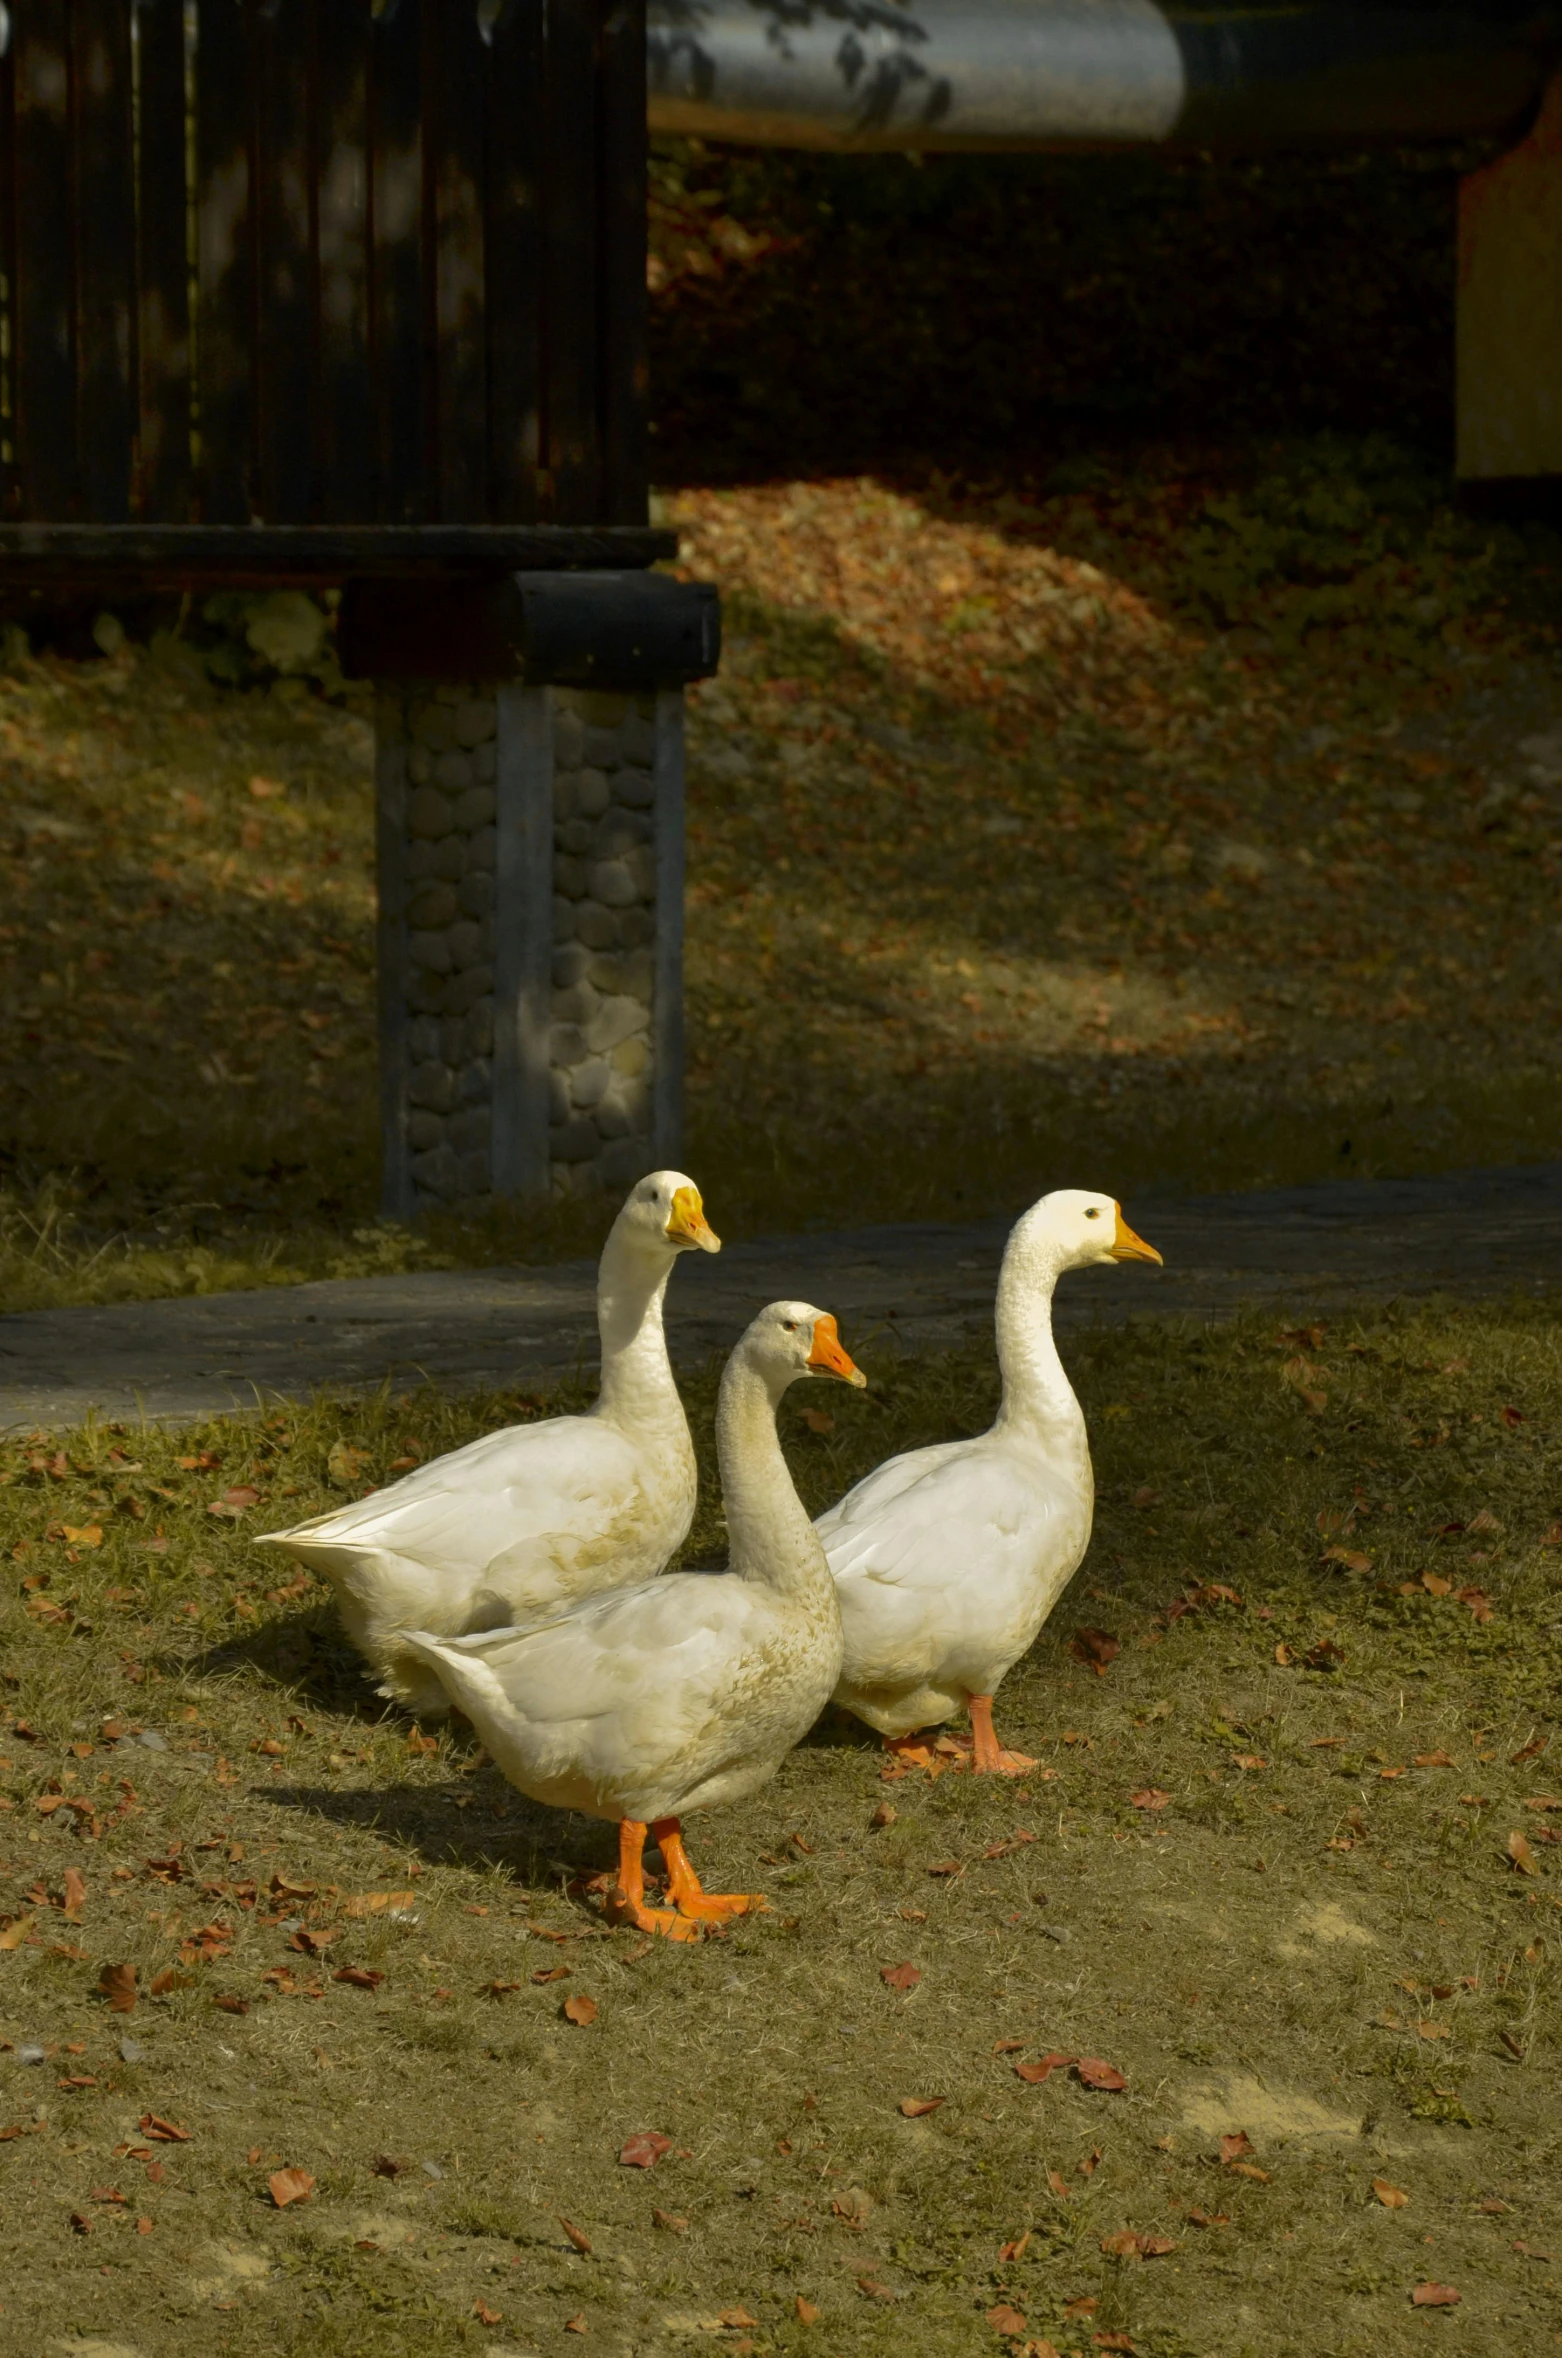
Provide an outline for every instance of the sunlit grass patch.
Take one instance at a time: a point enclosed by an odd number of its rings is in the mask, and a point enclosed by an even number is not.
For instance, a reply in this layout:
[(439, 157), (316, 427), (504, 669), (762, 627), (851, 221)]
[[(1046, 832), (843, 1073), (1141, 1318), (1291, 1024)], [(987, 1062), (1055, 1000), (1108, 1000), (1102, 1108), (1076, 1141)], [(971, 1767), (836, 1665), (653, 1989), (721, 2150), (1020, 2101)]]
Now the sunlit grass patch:
[[(500, 1420), (568, 1402), (413, 1395), (309, 1406), (171, 1436), (105, 1428), (7, 1445), (0, 1457), (0, 1539), (8, 1558), (0, 1791), (0, 2115), (8, 2332), (41, 2349), (60, 2321), (152, 2354), (174, 2330), (237, 2353), (542, 2348), (580, 2319), (590, 2346), (962, 2354), (1037, 2338), (1090, 2358), (1116, 2333), (1153, 2358), (1283, 2358), (1305, 2301), (1309, 2349), (1366, 2358), (1423, 2346), (1417, 2284), (1451, 2284), (1459, 2349), (1533, 2347), (1543, 2336), (1558, 2204), (1544, 2162), (1555, 2103), (1555, 1846), (1550, 1734), (1562, 1637), (1554, 1458), (1562, 1373), (1546, 1315), (1523, 1303), (1311, 1323), (1084, 1333), (1067, 1350), (1093, 1431), (1101, 1503), (1092, 1553), (1032, 1656), (1001, 1690), (999, 1727), (1042, 1762), (1023, 1784), (884, 1776), (864, 1730), (828, 1720), (751, 1805), (692, 1823), (696, 1859), (715, 1881), (768, 1891), (772, 1912), (691, 1953), (605, 1932), (571, 1884), (608, 1864), (610, 1829), (533, 1809), (454, 1731), (426, 1735), (375, 1701), (320, 1589), (251, 1550), (247, 1534), (361, 1489)], [(816, 1507), (890, 1450), (980, 1427), (995, 1400), (988, 1353), (868, 1362), (875, 1382), (817, 1429), (785, 1411), (790, 1461)], [(708, 1368), (686, 1378), (706, 1484), (690, 1560), (721, 1561)], [(96, 1991), (106, 1964), (136, 1968), (135, 2009), (114, 2015)], [(314, 2188), (278, 2211), (269, 2178), (300, 2168)], [(668, 2140), (646, 2168), (617, 2158), (644, 2131)], [(1093, 2088), (1071, 2058), (1124, 2077)]]

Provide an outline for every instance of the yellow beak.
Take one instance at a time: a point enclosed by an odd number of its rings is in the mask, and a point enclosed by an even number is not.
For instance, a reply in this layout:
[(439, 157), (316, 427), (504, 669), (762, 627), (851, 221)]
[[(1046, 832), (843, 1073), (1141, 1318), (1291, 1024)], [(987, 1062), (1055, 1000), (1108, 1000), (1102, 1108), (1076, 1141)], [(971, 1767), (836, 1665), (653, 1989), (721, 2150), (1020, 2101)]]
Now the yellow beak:
[(836, 1318), (825, 1313), (816, 1321), (808, 1365), (811, 1370), (836, 1376), (857, 1388), (865, 1388), (867, 1380), (840, 1343)]
[(1116, 1209), (1116, 1230), (1110, 1256), (1117, 1261), (1134, 1260), (1162, 1264), (1162, 1255), (1133, 1231), (1126, 1223), (1119, 1205)]
[(700, 1192), (691, 1185), (675, 1190), (665, 1232), (669, 1240), (677, 1245), (697, 1247), (712, 1254), (720, 1251), (720, 1241), (705, 1219)]

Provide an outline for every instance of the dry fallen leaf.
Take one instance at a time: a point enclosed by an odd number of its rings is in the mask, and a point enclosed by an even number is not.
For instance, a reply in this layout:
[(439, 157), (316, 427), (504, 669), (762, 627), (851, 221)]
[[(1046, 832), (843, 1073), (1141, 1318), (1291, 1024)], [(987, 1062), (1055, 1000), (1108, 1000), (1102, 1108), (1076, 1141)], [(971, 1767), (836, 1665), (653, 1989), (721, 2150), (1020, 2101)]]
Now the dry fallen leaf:
[(1222, 2164), (1230, 2166), (1240, 2159), (1251, 2155), (1255, 2149), (1246, 2131), (1237, 2131), (1221, 2135), (1219, 2151)]
[(1110, 1632), (1097, 1628), (1082, 1626), (1075, 1631), (1067, 1650), (1076, 1659), (1090, 1667), (1100, 1676), (1121, 1651), (1121, 1641)]
[(599, 2010), (597, 2002), (587, 1995), (575, 1995), (565, 2001), (562, 2011), (565, 2018), (578, 2027), (587, 2027), (596, 2021)]
[(347, 1966), (338, 1969), (332, 1976), (334, 1982), (373, 1991), (381, 1986), (387, 1976), (380, 1970)]
[(15, 1918), (0, 1931), (0, 1951), (13, 1951), (19, 1948), (26, 1939), (34, 1923), (34, 1917), (30, 1914)]
[(561, 2214), (559, 2218), (559, 2222), (572, 2246), (580, 2253), (591, 2257), (593, 2247), (589, 2239), (582, 2230)]
[(795, 2310), (798, 2321), (805, 2326), (811, 2326), (817, 2322), (821, 2314), (820, 2308), (800, 2294), (795, 2297)]
[(1515, 1830), (1508, 1835), (1506, 1846), (1506, 1856), (1513, 1867), (1522, 1875), (1533, 1876), (1539, 1871), (1530, 1842), (1521, 1831)]
[(311, 2174), (299, 2167), (287, 2167), (273, 2172), (267, 2180), (274, 2205), (279, 2209), (308, 2198), (314, 2190), (315, 2182)]
[(1075, 2060), (1074, 2056), (1055, 2050), (1036, 2060), (1026, 2063), (1017, 2063), (1012, 2067), (1016, 2075), (1028, 2085), (1042, 2085), (1055, 2070), (1071, 2066)]
[(875, 2278), (865, 2275), (857, 2277), (856, 2281), (859, 2289), (866, 2297), (886, 2302), (894, 2302), (897, 2297), (893, 2290)]
[(659, 2208), (653, 2208), (652, 2217), (654, 2225), (659, 2229), (681, 2234), (687, 2232), (690, 2224), (689, 2217), (668, 2213)]
[(1164, 1810), (1172, 1797), (1168, 1791), (1154, 1787), (1146, 1787), (1132, 1793), (1130, 1797), (1131, 1805), (1137, 1809), (1153, 1812)]
[(641, 2132), (629, 2138), (619, 2151), (618, 2160), (621, 2165), (642, 2168), (651, 2168), (672, 2149), (672, 2140), (660, 2132)]
[(1456, 1765), (1451, 1757), (1443, 1749), (1427, 1753), (1414, 1755), (1414, 1766), (1424, 1768), (1450, 1768)]
[(1228, 2226), (1230, 2222), (1229, 2215), (1221, 2212), (1209, 2213), (1195, 2207), (1187, 2213), (1189, 2223), (1200, 2228), (1218, 2228)]
[(1450, 2307), (1458, 2304), (1462, 2297), (1456, 2289), (1448, 2285), (1431, 2282), (1423, 2282), (1414, 2288), (1410, 2296), (1412, 2304), (1418, 2307)]
[(137, 1967), (128, 1963), (104, 1964), (100, 1974), (98, 1985), (99, 1991), (107, 2000), (110, 2010), (116, 2013), (127, 2013), (133, 2010), (137, 2002)]
[(1000, 2265), (1007, 2265), (1022, 2258), (1029, 2244), (1033, 2231), (1028, 2229), (1016, 2239), (1006, 2242), (1000, 2246), (999, 2255)]
[(549, 1968), (542, 1968), (533, 1972), (530, 1977), (531, 1983), (535, 1986), (545, 1985), (570, 1977), (573, 1968), (562, 1964)]
[(503, 2312), (490, 2308), (479, 2297), (473, 2303), (473, 2313), (480, 2323), (488, 2327), (494, 2327), (503, 2323)]
[(1048, 2185), (1053, 2194), (1061, 2199), (1070, 2199), (1071, 2191), (1065, 2179), (1056, 2169), (1050, 2168), (1046, 2172)]
[(153, 2113), (141, 2115), (138, 2124), (142, 2133), (156, 2140), (167, 2142), (189, 2142), (191, 2134), (181, 2126)]
[(1104, 2092), (1122, 2092), (1127, 2084), (1125, 2075), (1110, 2063), (1100, 2058), (1081, 2057), (1075, 2066), (1077, 2077), (1085, 2087)]
[(1409, 2201), (1408, 2193), (1384, 2179), (1375, 2177), (1372, 2182), (1372, 2191), (1382, 2206), (1394, 2209), (1404, 2207)]
[(873, 2199), (861, 2187), (851, 2186), (832, 2199), (831, 2212), (853, 2229), (861, 2229), (873, 2209)]
[(921, 2118), (939, 2109), (946, 2100), (942, 2097), (926, 2098), (914, 2098), (909, 2097), (901, 2100), (898, 2108), (902, 2115), (908, 2118)]
[(922, 1977), (920, 1970), (908, 1961), (880, 1968), (880, 1978), (888, 1987), (901, 1991), (909, 1991), (918, 1985)]
[(997, 2303), (986, 2312), (986, 2322), (999, 2334), (1007, 2337), (1024, 2335), (1027, 2331), (1027, 2318), (1007, 2303)]
[(735, 2306), (719, 2312), (719, 2323), (724, 2329), (740, 2331), (757, 2327), (759, 2320), (740, 2306)]

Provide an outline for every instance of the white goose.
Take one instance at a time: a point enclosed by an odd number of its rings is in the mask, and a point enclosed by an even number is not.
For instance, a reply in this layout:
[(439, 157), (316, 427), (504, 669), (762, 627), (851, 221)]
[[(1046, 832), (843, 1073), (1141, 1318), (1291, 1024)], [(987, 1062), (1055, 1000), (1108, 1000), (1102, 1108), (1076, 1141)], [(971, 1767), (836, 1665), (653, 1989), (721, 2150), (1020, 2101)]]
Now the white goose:
[[(776, 1407), (792, 1381), (829, 1374), (861, 1387), (865, 1380), (841, 1346), (834, 1318), (805, 1304), (781, 1301), (758, 1314), (735, 1349), (723, 1374), (717, 1409), (717, 1444), (731, 1551), (729, 1572), (669, 1574), (583, 1603), (533, 1625), (447, 1639), (410, 1631), (402, 1640), (439, 1675), (506, 1778), (535, 1800), (618, 1822), (620, 1846), (615, 1916), (646, 1930), (691, 1939), (698, 1925), (764, 1905), (758, 1894), (705, 1894), (684, 1851), (679, 1820), (688, 1811), (744, 1797), (770, 1779), (828, 1701), (843, 1659), (840, 1614), (823, 1550), (792, 1483), (776, 1432)], [(648, 1830), (660, 1848), (672, 1909), (646, 1906), (642, 1858)]]
[(1114, 1198), (1062, 1189), (1042, 1199), (1016, 1223), (1005, 1251), (996, 1300), (997, 1351), (1004, 1386), (1000, 1411), (990, 1430), (976, 1438), (922, 1449), (885, 1461), (816, 1523), (837, 1583), (846, 1641), (845, 1662), (835, 1699), (898, 1747), (922, 1729), (969, 1711), (975, 1770), (1021, 1773), (1035, 1762), (1000, 1747), (992, 1722), (993, 1693), (1010, 1667), (1028, 1649), (1084, 1555), (1093, 1522), (1093, 1474), (1084, 1417), (1059, 1359), (1052, 1328), (1052, 1292), (1063, 1271), (1109, 1261), (1162, 1259), (1126, 1225)]
[(600, 1258), (597, 1295), (601, 1364), (599, 1397), (588, 1412), (500, 1430), (433, 1461), (382, 1490), (258, 1541), (287, 1551), (332, 1581), (347, 1633), (382, 1681), (379, 1691), (423, 1712), (449, 1709), (441, 1683), (401, 1640), (407, 1627), (451, 1635), (503, 1625), (657, 1573), (687, 1536), (696, 1498), (696, 1460), (664, 1341), (663, 1298), (673, 1264), (684, 1249), (720, 1250), (691, 1179), (663, 1169), (636, 1184), (613, 1225)]

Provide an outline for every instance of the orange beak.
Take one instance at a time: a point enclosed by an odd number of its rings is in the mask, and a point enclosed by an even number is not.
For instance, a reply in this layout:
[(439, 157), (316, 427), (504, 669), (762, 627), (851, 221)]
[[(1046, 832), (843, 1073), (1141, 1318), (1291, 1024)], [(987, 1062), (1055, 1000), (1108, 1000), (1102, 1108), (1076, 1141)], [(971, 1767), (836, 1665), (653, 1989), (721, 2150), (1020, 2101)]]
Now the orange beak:
[(692, 1185), (676, 1190), (665, 1232), (670, 1242), (687, 1246), (695, 1246), (712, 1253), (720, 1252), (720, 1241), (705, 1219), (700, 1193)]
[(1127, 1224), (1123, 1218), (1120, 1207), (1116, 1209), (1116, 1231), (1110, 1257), (1117, 1261), (1134, 1260), (1162, 1264), (1162, 1255), (1137, 1235)]
[(810, 1370), (835, 1376), (858, 1388), (865, 1388), (867, 1380), (840, 1343), (837, 1322), (832, 1315), (822, 1314), (815, 1323), (812, 1347), (807, 1364)]

